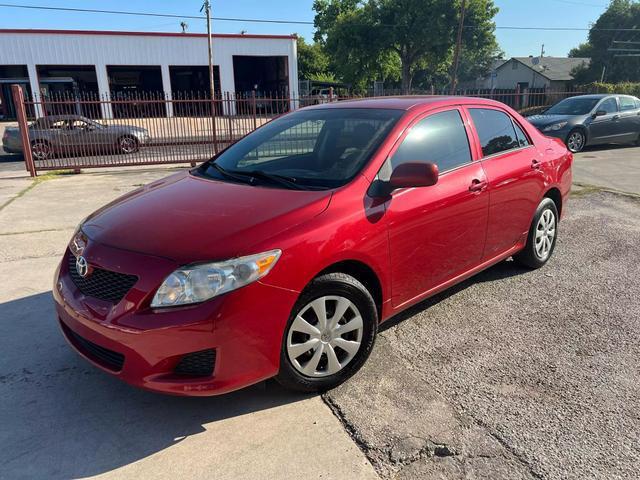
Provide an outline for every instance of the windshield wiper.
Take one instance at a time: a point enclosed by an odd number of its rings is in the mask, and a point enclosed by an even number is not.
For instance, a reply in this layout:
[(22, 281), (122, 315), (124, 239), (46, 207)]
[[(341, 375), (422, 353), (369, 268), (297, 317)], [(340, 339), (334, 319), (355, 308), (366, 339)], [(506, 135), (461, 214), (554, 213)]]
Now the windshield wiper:
[(246, 183), (248, 178), (251, 179), (259, 179), (271, 181), (273, 183), (277, 183), (290, 188), (301, 190), (310, 190), (307, 186), (297, 183), (297, 178), (282, 175), (269, 173), (259, 170), (244, 171), (232, 170), (228, 170), (214, 162), (210, 164), (222, 174), (227, 177)]
[(234, 172), (229, 171), (225, 169), (213, 161), (210, 165), (212, 166), (225, 177), (230, 178), (243, 183), (249, 183), (247, 182), (247, 178), (248, 177), (239, 175)]
[(298, 183), (296, 178), (273, 173), (269, 173), (259, 170), (251, 170), (253, 171), (241, 172), (233, 172), (236, 173), (245, 173), (254, 177), (265, 179), (269, 180), (276, 183), (280, 183), (282, 185), (302, 190), (309, 190), (306, 186)]

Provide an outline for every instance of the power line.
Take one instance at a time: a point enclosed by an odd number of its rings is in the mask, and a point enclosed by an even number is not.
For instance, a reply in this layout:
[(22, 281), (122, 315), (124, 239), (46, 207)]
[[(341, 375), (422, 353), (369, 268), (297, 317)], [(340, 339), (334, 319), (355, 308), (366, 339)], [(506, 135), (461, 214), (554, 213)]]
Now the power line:
[[(85, 13), (151, 17), (157, 17), (181, 19), (189, 19), (206, 21), (206, 16), (201, 16), (171, 14), (144, 12), (113, 10), (89, 9), (65, 7), (57, 7), (34, 5), (25, 5), (0, 3), (0, 7), (39, 10)], [(640, 29), (636, 28), (605, 28), (573, 27), (548, 27), (526, 26), (495, 26), (496, 29), (507, 30), (528, 30), (551, 31), (588, 31), (592, 30), (617, 32), (622, 31), (638, 32)], [(212, 20), (219, 21), (253, 23), (283, 24), (304, 25), (314, 25), (313, 21), (277, 19), (262, 19), (230, 17), (211, 17)], [(470, 25), (465, 25), (464, 28), (472, 29), (479, 28), (487, 28)], [(392, 27), (403, 27), (404, 25), (382, 25)]]

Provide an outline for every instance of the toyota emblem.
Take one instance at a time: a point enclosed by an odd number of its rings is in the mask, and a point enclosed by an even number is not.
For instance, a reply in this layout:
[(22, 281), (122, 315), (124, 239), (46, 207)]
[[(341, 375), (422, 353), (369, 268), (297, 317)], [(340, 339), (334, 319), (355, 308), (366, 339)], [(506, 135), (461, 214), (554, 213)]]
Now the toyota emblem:
[(76, 269), (78, 274), (83, 278), (84, 278), (88, 275), (89, 271), (89, 266), (86, 260), (83, 256), (81, 256), (81, 255), (77, 257), (76, 262)]

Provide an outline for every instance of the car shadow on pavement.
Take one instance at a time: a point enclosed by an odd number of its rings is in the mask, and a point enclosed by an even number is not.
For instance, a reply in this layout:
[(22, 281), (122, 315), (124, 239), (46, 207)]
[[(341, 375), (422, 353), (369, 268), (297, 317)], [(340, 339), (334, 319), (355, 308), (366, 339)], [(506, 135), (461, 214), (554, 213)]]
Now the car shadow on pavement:
[[(101, 474), (132, 463), (156, 453), (212, 428), (211, 423), (303, 400), (310, 397), (285, 391), (272, 381), (219, 397), (175, 397), (152, 393), (132, 387), (90, 365), (67, 345), (56, 322), (51, 292), (45, 292), (0, 304), (0, 446), (0, 478), (75, 478)], [(216, 441), (225, 442), (224, 437), (213, 441), (209, 448), (216, 449)], [(246, 431), (248, 443), (255, 424)]]
[(443, 291), (415, 305), (391, 318), (382, 325), (379, 331), (384, 331), (396, 325), (433, 306), (476, 283), (489, 282), (495, 281), (524, 274), (531, 272), (531, 270), (518, 264), (511, 259), (507, 259), (473, 276), (466, 280)]

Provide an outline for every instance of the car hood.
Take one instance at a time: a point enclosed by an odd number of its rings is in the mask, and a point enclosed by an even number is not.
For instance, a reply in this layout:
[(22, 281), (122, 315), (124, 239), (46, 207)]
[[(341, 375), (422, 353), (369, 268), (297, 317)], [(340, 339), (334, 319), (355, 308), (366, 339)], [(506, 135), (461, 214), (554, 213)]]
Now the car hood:
[(249, 250), (252, 246), (314, 217), (326, 209), (331, 197), (331, 191), (305, 191), (270, 188), (223, 182), (194, 176), (187, 172), (182, 172), (133, 191), (98, 210), (84, 222), (82, 229), (90, 240), (118, 248), (171, 259), (181, 264), (203, 261), (226, 259), (255, 252)]
[(536, 127), (541, 126), (545, 126), (549, 125), (563, 121), (570, 121), (578, 118), (581, 116), (569, 115), (556, 115), (542, 114), (528, 117), (527, 116), (527, 120)]

